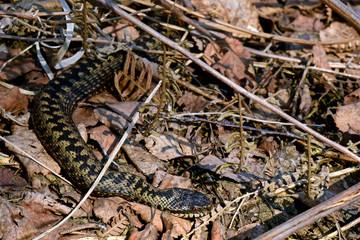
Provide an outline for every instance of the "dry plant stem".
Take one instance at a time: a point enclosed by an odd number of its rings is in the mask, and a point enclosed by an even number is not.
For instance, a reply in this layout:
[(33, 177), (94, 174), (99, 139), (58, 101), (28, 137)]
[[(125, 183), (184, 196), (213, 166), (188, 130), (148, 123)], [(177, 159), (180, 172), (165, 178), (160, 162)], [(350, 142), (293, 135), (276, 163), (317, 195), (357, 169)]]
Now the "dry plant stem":
[(83, 34), (83, 47), (86, 54), (88, 51), (88, 45), (87, 41), (88, 35), (88, 30), (87, 13), (86, 0), (83, 0), (83, 4), (82, 17), (84, 25)]
[[(231, 122), (223, 121), (215, 121), (197, 117), (194, 116), (190, 117), (175, 116), (171, 116), (171, 118), (178, 119), (185, 121), (195, 122), (196, 121), (219, 125), (228, 127), (239, 128), (239, 125)], [(266, 135), (274, 135), (288, 137), (296, 139), (302, 140), (305, 139), (301, 136), (292, 133), (286, 132), (285, 133), (281, 132), (273, 131), (265, 129), (256, 128), (242, 125), (243, 129), (251, 131), (260, 132), (260, 136)], [(252, 138), (256, 138), (253, 135)], [(260, 137), (259, 136), (255, 136), (258, 137)]]
[(304, 212), (284, 223), (260, 236), (255, 239), (258, 240), (273, 240), (284, 239), (293, 233), (316, 221), (321, 218), (330, 214), (356, 201), (360, 201), (360, 183), (359, 183), (330, 199)]
[(339, 0), (321, 0), (321, 1), (341, 16), (360, 32), (360, 18), (354, 11)]
[(204, 62), (200, 60), (195, 56), (185, 49), (178, 45), (173, 41), (167, 38), (140, 21), (119, 8), (115, 3), (110, 0), (90, 0), (100, 3), (105, 6), (106, 6), (121, 16), (125, 19), (131, 22), (154, 37), (162, 41), (167, 45), (181, 53), (190, 59), (202, 68), (232, 88), (246, 97), (256, 102), (269, 109), (278, 115), (291, 122), (299, 128), (315, 137), (320, 140), (355, 160), (360, 163), (360, 158), (346, 148), (337, 143), (336, 143), (316, 132), (284, 112), (279, 108), (267, 102), (263, 99), (247, 91), (243, 88), (232, 81), (231, 80), (212, 68)]
[[(316, 67), (311, 66), (310, 65), (309, 70), (318, 71), (326, 73), (330, 73), (335, 75), (344, 77), (349, 78), (356, 79), (360, 79), (360, 77), (359, 75), (349, 74), (337, 71), (327, 69)], [(360, 69), (360, 66), (358, 65), (357, 65), (353, 67), (349, 67), (344, 64), (329, 63), (331, 68), (345, 69), (349, 68), (354, 69)], [(289, 64), (285, 63), (280, 67), (284, 68), (301, 69), (305, 69), (306, 67), (307, 66)], [(256, 62), (253, 63), (254, 67), (262, 68), (266, 68), (270, 67), (268, 63)]]
[(292, 114), (295, 115), (296, 115), (296, 106), (298, 106), (298, 100), (300, 96), (300, 89), (303, 90), (304, 84), (304, 82), (308, 73), (309, 67), (312, 62), (312, 58), (309, 59), (307, 63), (304, 71), (302, 75), (302, 77), (299, 83), (296, 88), (295, 97), (294, 95), (293, 101)]
[(165, 7), (172, 12), (178, 17), (185, 22), (193, 26), (202, 33), (206, 35), (210, 40), (211, 38), (211, 33), (206, 29), (201, 26), (197, 23), (191, 19), (187, 17), (176, 7), (174, 3), (171, 3), (167, 1), (161, 0), (156, 0), (155, 2)]
[(242, 170), (244, 154), (244, 146), (243, 129), (243, 124), (242, 119), (243, 121), (242, 114), (242, 98), (240, 93), (238, 93), (238, 97), (239, 111), (239, 116), (240, 116), (239, 120), (240, 138), (240, 155), (239, 157), (240, 161), (238, 167), (236, 171), (237, 175)]
[(308, 133), (307, 138), (307, 151), (308, 171), (307, 182), (308, 180), (307, 187), (307, 195), (311, 200), (311, 176), (312, 178), (311, 173), (312, 173), (311, 168), (312, 159), (311, 158), (311, 137)]
[[(358, 218), (354, 220), (344, 226), (340, 228), (341, 231), (345, 231), (356, 225), (360, 223), (360, 218)], [(338, 231), (335, 231), (320, 239), (321, 240), (328, 240), (334, 238), (338, 233)]]
[(288, 62), (292, 62), (300, 64), (301, 62), (301, 60), (297, 58), (288, 57), (274, 54), (268, 53), (255, 49), (247, 47), (243, 47), (251, 53), (256, 55), (264, 57), (271, 58), (279, 60)]
[[(123, 144), (127, 138), (139, 118), (139, 112), (137, 112), (128, 128), (110, 155), (103, 168), (99, 174), (95, 181), (87, 192), (81, 200), (73, 210), (62, 220), (54, 226), (43, 233), (32, 239), (34, 240), (38, 240), (45, 236), (52, 231), (59, 227), (63, 224), (77, 211), (90, 195), (96, 187), (99, 182), (105, 173)], [(159, 88), (162, 82), (161, 79), (144, 103), (145, 104), (149, 103)]]

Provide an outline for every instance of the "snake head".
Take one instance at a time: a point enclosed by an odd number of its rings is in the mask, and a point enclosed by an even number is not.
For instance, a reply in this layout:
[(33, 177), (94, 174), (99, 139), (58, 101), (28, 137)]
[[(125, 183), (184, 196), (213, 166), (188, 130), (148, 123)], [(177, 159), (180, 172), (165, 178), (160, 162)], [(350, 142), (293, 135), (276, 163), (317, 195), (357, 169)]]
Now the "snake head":
[(199, 192), (193, 191), (187, 189), (177, 188), (172, 189), (167, 189), (169, 194), (173, 197), (171, 197), (168, 205), (167, 210), (170, 210), (173, 215), (180, 217), (187, 218), (200, 217), (208, 214), (212, 207), (212, 203), (211, 203), (210, 199), (203, 194)]

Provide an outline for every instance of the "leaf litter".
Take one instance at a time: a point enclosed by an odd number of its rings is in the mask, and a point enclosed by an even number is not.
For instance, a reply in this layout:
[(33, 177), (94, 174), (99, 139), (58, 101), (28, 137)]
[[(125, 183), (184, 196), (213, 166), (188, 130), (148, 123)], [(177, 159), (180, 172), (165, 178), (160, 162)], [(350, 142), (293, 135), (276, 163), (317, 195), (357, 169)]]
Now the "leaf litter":
[[(181, 219), (146, 206), (116, 197), (106, 198), (90, 197), (72, 219), (48, 235), (48, 239), (91, 237), (125, 236), (131, 239), (178, 239), (184, 237), (192, 239), (252, 239), (268, 232), (283, 223), (289, 224), (307, 210), (319, 205), (358, 182), (355, 162), (340, 153), (333, 154), (331, 147), (309, 137), (255, 101), (242, 97), (239, 110), (239, 98), (233, 90), (169, 48), (166, 53), (168, 82), (163, 96), (156, 96), (150, 105), (141, 105), (152, 85), (162, 78), (163, 72), (158, 64), (128, 56), (127, 68), (120, 71), (115, 79), (115, 87), (93, 97), (76, 110), (73, 117), (83, 137), (93, 148), (99, 159), (104, 158), (104, 150), (109, 153), (137, 110), (142, 114), (135, 131), (118, 156), (117, 162), (112, 168), (134, 172), (159, 188), (179, 187), (201, 191), (212, 199), (213, 207), (210, 215), (197, 219)], [(229, 79), (312, 127), (320, 133), (358, 153), (359, 129), (358, 123), (359, 87), (358, 32), (317, 0), (300, 4), (294, 1), (193, 1), (185, 7), (175, 6), (211, 33), (207, 37), (201, 29), (191, 29), (177, 21), (178, 27), (186, 29), (186, 33), (175, 30), (176, 40)], [(63, 43), (59, 36), (64, 36), (64, 14), (55, 1), (33, 4), (27, 11), (40, 11), (41, 25), (25, 11), (21, 11), (12, 4), (0, 4), (2, 21), (9, 20), (2, 28), (4, 36), (1, 63), (10, 60), (1, 71), (0, 98), (1, 111), (0, 124), (1, 135), (50, 168), (56, 173), (64, 173), (45, 151), (33, 132), (31, 123), (26, 127), (17, 125), (13, 119), (27, 119), (31, 111), (32, 95), (48, 82), (32, 49), (15, 58), (16, 54), (30, 45), (34, 38), (46, 38), (49, 43)], [(35, 237), (63, 218), (80, 200), (81, 194), (6, 142), (0, 149), (1, 156), (14, 155), (21, 168), (1, 162), (0, 175), (0, 216), (0, 239), (26, 239)], [(291, 233), (291, 238), (298, 239), (309, 237), (327, 239), (339, 231), (348, 239), (357, 239), (360, 229), (351, 225), (359, 216), (357, 203), (348, 204), (336, 212)], [(96, 10), (88, 13), (87, 18), (92, 21), (86, 32), (90, 50), (109, 44), (111, 38), (128, 43), (137, 38), (141, 31), (127, 21), (111, 22), (116, 15)], [(80, 12), (72, 12), (76, 26), (66, 58), (70, 57), (78, 51), (85, 26), (78, 21)], [(152, 12), (139, 10), (158, 6), (148, 2), (136, 2), (121, 7), (143, 14), (138, 17), (143, 19)], [(57, 51), (43, 43), (41, 50), (49, 62)], [(170, 14), (172, 18), (183, 19), (180, 13), (175, 11)], [(238, 130), (248, 126), (258, 130)], [(77, 3), (72, 3), (75, 10), (81, 8)], [(59, 13), (59, 17), (53, 18), (55, 12)], [(230, 127), (229, 122), (238, 126)], [(88, 8), (94, 10), (89, 2)]]

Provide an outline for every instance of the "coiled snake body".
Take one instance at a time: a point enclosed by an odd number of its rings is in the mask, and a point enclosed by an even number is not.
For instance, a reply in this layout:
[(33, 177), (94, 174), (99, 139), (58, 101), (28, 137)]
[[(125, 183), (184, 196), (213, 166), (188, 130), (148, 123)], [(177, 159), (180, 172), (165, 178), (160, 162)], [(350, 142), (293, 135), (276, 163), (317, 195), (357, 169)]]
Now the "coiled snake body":
[[(93, 57), (84, 58), (73, 66), (63, 72), (55, 78), (35, 97), (32, 115), (32, 121), (36, 133), (45, 148), (66, 172), (78, 189), (87, 190), (93, 182), (102, 168), (101, 162), (96, 158), (91, 149), (83, 140), (71, 117), (72, 113), (78, 102), (104, 89), (106, 84), (113, 76), (115, 72), (123, 66), (126, 51), (122, 50), (108, 56), (107, 60), (103, 61)], [(198, 217), (207, 214), (211, 205), (210, 200), (200, 192), (177, 188), (161, 190), (149, 185), (146, 181), (131, 173), (108, 170), (94, 191), (94, 195), (107, 196), (120, 196), (129, 200), (157, 207), (163, 210), (168, 210), (172, 213), (181, 217)]]

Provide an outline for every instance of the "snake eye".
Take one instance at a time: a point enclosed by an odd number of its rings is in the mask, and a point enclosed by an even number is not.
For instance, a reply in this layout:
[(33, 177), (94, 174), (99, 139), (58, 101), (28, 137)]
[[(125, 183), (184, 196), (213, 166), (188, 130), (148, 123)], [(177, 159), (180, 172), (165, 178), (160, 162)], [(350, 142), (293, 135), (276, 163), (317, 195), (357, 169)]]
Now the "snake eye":
[(192, 212), (198, 212), (199, 211), (199, 207), (193, 206), (191, 208)]

